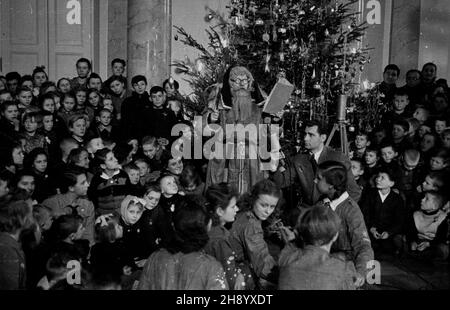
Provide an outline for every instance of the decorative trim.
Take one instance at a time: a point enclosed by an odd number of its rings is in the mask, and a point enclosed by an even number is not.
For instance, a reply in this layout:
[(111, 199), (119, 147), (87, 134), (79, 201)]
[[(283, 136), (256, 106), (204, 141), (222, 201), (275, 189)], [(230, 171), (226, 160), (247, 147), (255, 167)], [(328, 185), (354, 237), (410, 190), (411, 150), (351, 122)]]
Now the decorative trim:
[(385, 3), (385, 14), (384, 23), (383, 44), (382, 65), (381, 72), (383, 72), (385, 67), (390, 63), (391, 33), (392, 27), (393, 5), (393, 1), (391, 0), (386, 0)]

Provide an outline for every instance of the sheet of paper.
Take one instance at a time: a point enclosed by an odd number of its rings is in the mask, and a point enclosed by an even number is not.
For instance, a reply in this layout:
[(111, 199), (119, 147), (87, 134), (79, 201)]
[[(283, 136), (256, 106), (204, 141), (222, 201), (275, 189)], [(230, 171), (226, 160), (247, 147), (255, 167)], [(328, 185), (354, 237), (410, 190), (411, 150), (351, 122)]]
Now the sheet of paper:
[(294, 86), (288, 80), (284, 78), (280, 78), (272, 90), (270, 94), (266, 100), (263, 111), (264, 112), (274, 115), (283, 110), (286, 105), (291, 97), (292, 93), (294, 90)]

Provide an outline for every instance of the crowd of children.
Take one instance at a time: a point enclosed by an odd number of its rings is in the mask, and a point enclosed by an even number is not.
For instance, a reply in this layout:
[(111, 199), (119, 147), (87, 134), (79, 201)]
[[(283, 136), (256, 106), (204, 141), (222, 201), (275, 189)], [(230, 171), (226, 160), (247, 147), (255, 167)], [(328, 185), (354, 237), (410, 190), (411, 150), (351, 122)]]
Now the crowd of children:
[[(192, 126), (192, 113), (183, 106), (176, 80), (170, 79), (149, 89), (145, 76), (132, 76), (130, 90), (125, 74), (126, 62), (121, 59), (112, 60), (113, 75), (105, 81), (94, 72), (90, 60), (82, 58), (76, 62), (77, 76), (73, 78), (60, 78), (56, 83), (49, 80), (44, 68), (38, 66), (30, 76), (12, 72), (0, 79), (0, 289), (264, 289), (354, 289), (363, 286), (368, 261), (384, 252), (400, 256), (408, 253), (419, 258), (448, 260), (450, 231), (449, 227), (450, 111), (448, 100), (450, 94), (446, 80), (436, 79), (437, 67), (430, 62), (421, 69), (406, 72), (406, 86), (396, 87), (401, 70), (395, 65), (388, 65), (384, 72), (384, 81), (377, 86), (387, 110), (379, 126), (371, 132), (357, 132), (350, 146), (351, 169), (335, 160), (317, 164), (313, 157), (314, 174), (307, 187), (317, 187), (321, 203), (291, 212), (296, 208), (272, 178), (258, 182), (249, 193), (237, 193), (231, 184), (215, 184), (206, 189), (205, 182), (207, 160), (191, 160), (173, 157), (170, 146), (178, 138), (172, 136), (172, 126), (181, 123)], [(67, 281), (72, 261), (80, 263), (80, 282)], [(347, 187), (354, 179), (362, 194), (354, 197), (355, 190)], [(283, 226), (278, 219), (290, 216)]]

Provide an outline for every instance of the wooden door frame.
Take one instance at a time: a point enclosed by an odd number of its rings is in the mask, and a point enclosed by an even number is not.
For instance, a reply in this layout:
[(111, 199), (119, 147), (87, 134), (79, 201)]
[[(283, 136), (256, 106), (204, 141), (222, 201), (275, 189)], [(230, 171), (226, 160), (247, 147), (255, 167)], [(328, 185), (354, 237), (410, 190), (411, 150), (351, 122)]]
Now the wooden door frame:
[[(9, 4), (9, 2), (14, 0), (0, 0), (0, 72), (3, 76), (10, 71), (14, 70), (11, 65), (6, 62), (11, 58), (6, 56), (12, 51), (6, 47), (9, 47), (10, 36), (9, 25), (6, 24), (11, 21), (10, 14), (6, 13), (7, 8), (5, 6)], [(48, 55), (49, 51), (49, 42), (48, 37), (45, 37), (45, 43), (40, 47), (44, 49), (42, 57), (43, 58), (39, 57), (38, 63), (32, 65), (31, 71), (34, 69), (34, 66), (45, 66), (48, 71), (49, 59)], [(37, 4), (37, 8), (35, 14), (39, 17), (40, 13), (44, 12), (48, 19), (48, 0), (38, 0)], [(37, 34), (39, 37), (48, 32), (48, 22), (44, 20), (38, 20), (36, 27), (38, 27)], [(41, 56), (42, 49), (37, 54)], [(28, 51), (26, 47), (22, 52)], [(25, 71), (20, 73), (25, 75)], [(32, 74), (30, 72), (26, 72), (26, 74)], [(5, 13), (6, 14), (6, 18), (3, 18)], [(8, 44), (3, 43), (8, 41)]]
[(93, 55), (96, 61), (94, 61), (94, 71), (98, 73), (105, 81), (108, 77), (109, 60), (108, 57), (108, 34), (109, 12), (109, 0), (95, 0), (94, 13), (94, 43), (93, 45), (94, 51)]

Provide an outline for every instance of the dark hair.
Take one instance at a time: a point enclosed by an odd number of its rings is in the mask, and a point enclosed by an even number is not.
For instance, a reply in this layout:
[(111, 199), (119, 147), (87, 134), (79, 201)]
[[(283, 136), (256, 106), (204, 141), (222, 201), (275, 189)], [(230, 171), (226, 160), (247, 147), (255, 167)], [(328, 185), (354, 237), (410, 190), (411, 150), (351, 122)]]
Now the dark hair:
[(47, 91), (50, 87), (54, 87), (57, 88), (55, 83), (51, 81), (47, 81), (43, 83), (42, 82), (40, 93), (43, 94), (47, 93)]
[(10, 72), (6, 74), (5, 78), (7, 81), (16, 80), (19, 82), (21, 78), (21, 75), (17, 72)]
[[(179, 83), (175, 80), (173, 80), (173, 84), (176, 91), (177, 90), (179, 89)], [(163, 88), (165, 89), (166, 84), (169, 84), (170, 83), (170, 79), (166, 79), (163, 83)]]
[(390, 139), (383, 139), (383, 140), (379, 147), (380, 153), (383, 148), (391, 147), (394, 151), (395, 152), (397, 152), (397, 150), (392, 140)]
[(0, 231), (8, 233), (15, 233), (16, 231), (26, 227), (31, 224), (31, 218), (29, 218), (31, 211), (30, 207), (27, 202), (23, 201), (16, 201), (8, 204), (7, 206), (0, 208)]
[(12, 178), (13, 178), (12, 174), (8, 171), (4, 171), (4, 170), (0, 172), (0, 180), (9, 183), (7, 184), (11, 184)]
[(445, 149), (442, 148), (434, 150), (431, 154), (431, 158), (434, 157), (438, 157), (444, 159), (444, 163), (445, 161), (447, 163), (450, 159), (450, 152), (446, 149)]
[(365, 167), (363, 161), (359, 158), (353, 158), (350, 160), (358, 163), (359, 163), (361, 170), (364, 170)]
[(61, 101), (62, 97), (62, 95), (58, 90), (54, 92), (53, 91), (51, 92), (46, 93), (51, 96), (52, 96), (53, 100), (56, 100), (54, 99), (59, 98)]
[(52, 215), (52, 209), (46, 206), (42, 205), (38, 204), (40, 205), (34, 205), (32, 211), (33, 217), (36, 223), (39, 227), (42, 227), (46, 220), (45, 213), (47, 213), (51, 219)]
[(68, 164), (76, 165), (79, 162), (81, 154), (84, 152), (85, 152), (88, 154), (89, 154), (87, 150), (84, 148), (78, 148), (71, 150), (71, 151), (68, 157)]
[(88, 123), (88, 119), (87, 115), (83, 114), (75, 114), (71, 116), (70, 116), (68, 121), (68, 125), (67, 128), (73, 128), (74, 124), (79, 120), (85, 120), (86, 124)]
[(55, 103), (54, 98), (52, 94), (47, 93), (42, 95), (41, 95), (38, 100), (38, 104), (40, 109), (43, 110), (43, 105), (46, 100), (52, 100), (54, 105), (55, 105)]
[(297, 225), (297, 230), (302, 241), (307, 245), (323, 246), (329, 244), (339, 231), (341, 223), (341, 221), (337, 213), (332, 210), (328, 207), (321, 205), (307, 210), (303, 216), (301, 216)]
[(25, 156), (24, 161), (24, 165), (25, 169), (30, 169), (28, 170), (33, 171), (33, 165), (36, 158), (40, 155), (45, 155), (48, 161), (49, 156), (47, 152), (46, 152), (44, 148), (38, 147), (39, 148), (35, 148)]
[(448, 104), (448, 97), (446, 95), (442, 93), (437, 93), (439, 94), (434, 95), (433, 100), (437, 98), (443, 98)]
[(17, 108), (17, 103), (14, 101), (4, 101), (0, 106), (0, 112), (3, 113), (4, 113), (9, 106), (16, 106)]
[(12, 95), (11, 91), (7, 89), (2, 90), (0, 91), (0, 95), (7, 94), (8, 94)]
[[(45, 274), (47, 277), (49, 282), (56, 279), (62, 278), (68, 271), (67, 267), (69, 262), (75, 260), (80, 259), (74, 255), (69, 251), (63, 249), (59, 249), (55, 251), (57, 252), (53, 252), (46, 263), (46, 270)], [(66, 281), (65, 277), (63, 281)]]
[(195, 167), (192, 165), (189, 165), (185, 166), (180, 176), (180, 184), (184, 187), (188, 187), (192, 184), (195, 184), (195, 186), (199, 186), (202, 182), (201, 178)]
[(113, 76), (110, 81), (110, 85), (111, 84), (115, 81), (117, 81), (125, 85), (126, 87), (127, 82), (125, 77), (121, 76)]
[(119, 163), (119, 164), (123, 164), (123, 163), (127, 158), (130, 154), (134, 147), (126, 143), (122, 142), (123, 143), (117, 143), (113, 150), (113, 152)]
[(66, 193), (68, 192), (70, 187), (72, 187), (76, 185), (78, 181), (78, 176), (82, 175), (86, 175), (85, 171), (83, 169), (76, 167), (71, 167), (71, 168), (63, 172), (62, 179), (61, 189), (62, 193)]
[(126, 173), (127, 172), (131, 170), (135, 170), (139, 171), (140, 170), (138, 166), (137, 165), (133, 163), (130, 163), (128, 164), (123, 167), (123, 169)]
[(355, 137), (360, 136), (365, 136), (369, 141), (369, 133), (365, 131), (358, 131), (355, 135)]
[(240, 210), (251, 210), (258, 199), (260, 195), (266, 195), (273, 196), (277, 198), (281, 198), (281, 191), (279, 187), (275, 183), (268, 179), (265, 179), (260, 181), (254, 185), (249, 193), (244, 194), (239, 200), (238, 205)]
[(165, 89), (160, 86), (155, 86), (151, 88), (150, 91), (150, 95), (155, 94), (159, 93), (157, 92), (162, 92), (164, 94), (166, 93)]
[(92, 93), (97, 93), (97, 94), (100, 98), (100, 103), (102, 100), (101, 90), (100, 92), (99, 90), (94, 88), (91, 88), (87, 90), (87, 100), (89, 99), (89, 95)]
[(125, 68), (126, 64), (126, 61), (122, 59), (118, 58), (114, 58), (116, 59), (113, 59), (111, 63), (111, 67), (113, 67), (115, 63), (119, 63), (123, 65)]
[[(433, 148), (439, 148), (440, 146), (440, 142), (441, 142), (439, 137), (436, 133), (432, 132), (426, 132), (422, 138), (422, 140), (425, 136), (429, 136), (433, 137), (434, 141), (434, 145)], [(429, 126), (428, 124), (427, 126)]]
[[(83, 86), (78, 86), (80, 87), (76, 87), (73, 91), (75, 95), (75, 97), (77, 93), (80, 92), (85, 92), (87, 94), (88, 89), (87, 88)], [(78, 104), (78, 101), (77, 102)]]
[(161, 193), (161, 188), (159, 184), (159, 183), (154, 182), (156, 183), (153, 183), (147, 186), (145, 190), (145, 196), (149, 194), (151, 192), (156, 192)]
[(3, 148), (3, 146), (0, 150), (0, 166), (1, 168), (6, 167), (10, 167), (8, 166), (14, 165), (13, 155), (12, 155), (14, 150), (19, 148), (22, 149), (22, 145), (18, 142), (14, 140), (15, 141), (12, 141), (7, 145)]
[(88, 86), (91, 79), (100, 79), (101, 82), (102, 80), (102, 79), (99, 74), (95, 73), (91, 73), (88, 79), (87, 80), (87, 84)]
[(412, 70), (408, 70), (406, 74), (406, 78), (410, 73), (417, 73), (419, 74), (419, 78), (423, 77), (422, 76), (422, 74), (420, 70), (416, 69), (410, 69)]
[(316, 120), (310, 120), (305, 122), (305, 128), (310, 127), (318, 126), (317, 127), (317, 131), (319, 135), (325, 135), (327, 134), (326, 130), (322, 124), (322, 123)]
[(29, 81), (33, 82), (33, 77), (30, 75), (25, 75), (23, 76), (22, 76), (19, 82), (20, 87), (22, 85), (23, 85), (24, 82)]
[(64, 94), (63, 95), (61, 99), (61, 103), (65, 101), (64, 100), (67, 98), (71, 98), (74, 99), (76, 105), (77, 102), (76, 95), (74, 92), (75, 91), (71, 91), (69, 92), (68, 92)]
[(65, 77), (61, 78), (57, 81), (57, 85), (56, 83), (58, 90), (60, 87), (60, 83), (64, 80), (65, 80), (69, 81), (69, 85), (70, 83), (70, 79)]
[(95, 154), (95, 160), (98, 161), (98, 164), (104, 164), (106, 160), (107, 155), (112, 152), (114, 155), (114, 152), (107, 148), (102, 148), (104, 149), (98, 150)]
[(321, 174), (325, 179), (328, 184), (333, 186), (335, 190), (335, 195), (333, 199), (340, 197), (347, 189), (347, 169), (342, 163), (334, 161), (327, 161), (318, 165), (319, 171), (320, 169)]
[(27, 201), (31, 199), (32, 199), (32, 194), (30, 194), (27, 190), (19, 188), (15, 188), (8, 196), (7, 201), (10, 203), (20, 201)]
[(400, 126), (404, 129), (405, 133), (408, 133), (410, 129), (410, 126), (408, 121), (402, 118), (397, 118), (393, 123), (393, 127), (394, 125), (398, 125)]
[(31, 92), (31, 93), (33, 92), (30, 88), (26, 87), (19, 86), (16, 91), (17, 94), (20, 94), (22, 92)]
[(36, 74), (39, 73), (44, 73), (48, 81), (48, 76), (45, 70), (45, 66), (39, 66), (35, 67), (35, 68), (32, 73), (33, 81), (34, 79)]
[(170, 245), (166, 249), (173, 254), (180, 252), (187, 254), (192, 252), (201, 251), (207, 243), (209, 239), (207, 228), (210, 219), (210, 215), (205, 209), (204, 205), (202, 205), (199, 197), (188, 196), (184, 198), (175, 210), (173, 216), (174, 238)]
[(423, 194), (428, 195), (426, 194), (433, 196), (433, 197), (437, 202), (438, 208), (440, 209), (447, 203), (447, 199), (446, 194), (445, 196), (442, 192), (436, 191), (428, 191)]
[(397, 65), (393, 64), (391, 64), (387, 65), (384, 69), (384, 73), (385, 73), (389, 70), (395, 70), (397, 72), (397, 76), (401, 75), (400, 74), (400, 69)]
[(156, 137), (152, 136), (146, 136), (142, 138), (141, 144), (142, 146), (145, 145), (151, 144), (155, 146), (156, 147), (158, 147), (158, 139), (157, 141)]
[(442, 171), (432, 171), (428, 173), (428, 175), (436, 184), (440, 191), (447, 183), (448, 185), (448, 177), (446, 172), (441, 170)]
[(53, 240), (57, 242), (65, 240), (68, 237), (73, 233), (76, 233), (83, 221), (83, 220), (80, 216), (71, 214), (65, 214), (67, 215), (62, 215), (55, 219), (50, 229), (50, 235), (54, 238)]
[(429, 66), (433, 66), (435, 69), (436, 72), (437, 70), (437, 65), (431, 62), (427, 62), (429, 63), (424, 64), (422, 68), (422, 72), (425, 68), (425, 67)]
[(36, 122), (39, 122), (40, 116), (38, 112), (32, 111), (28, 111), (30, 112), (26, 112), (22, 115), (21, 122), (22, 126), (24, 124), (26, 120), (31, 119), (36, 119)]
[(97, 117), (101, 117), (103, 113), (108, 113), (112, 115), (114, 113), (110, 110), (105, 108), (103, 108), (99, 110), (98, 111), (96, 114)]
[(225, 210), (229, 204), (232, 198), (238, 198), (238, 193), (230, 184), (226, 183), (222, 183), (218, 184), (214, 184), (210, 186), (206, 192), (205, 197), (208, 203), (207, 206), (209, 212), (212, 218), (213, 222), (215, 226), (219, 224), (219, 218), (216, 212), (218, 208)]
[(436, 116), (433, 121), (435, 122), (438, 121), (444, 121), (446, 124), (448, 121), (448, 119), (444, 116)]
[(378, 174), (382, 173), (387, 174), (390, 180), (391, 181), (396, 183), (396, 179), (394, 171), (390, 168), (385, 166), (382, 166), (378, 168), (377, 171)]
[(93, 70), (92, 69), (92, 66), (91, 61), (86, 58), (81, 58), (77, 60), (76, 65), (77, 67), (78, 65), (78, 64), (83, 62), (88, 64), (89, 71)]
[(146, 86), (148, 84), (147, 81), (146, 77), (142, 75), (137, 75), (133, 77), (131, 81), (132, 85), (139, 83), (141, 81), (145, 82)]
[(395, 93), (394, 91), (394, 96), (406, 96), (409, 100), (409, 96), (406, 90), (407, 89), (401, 88), (396, 88)]
[(119, 218), (117, 214), (110, 217), (106, 217), (105, 220), (107, 224), (108, 225), (104, 225), (103, 226), (101, 222), (95, 224), (95, 233), (96, 241), (100, 243), (104, 242), (109, 243), (113, 242), (117, 239), (115, 227), (119, 222)]
[(180, 159), (183, 163), (183, 159), (178, 157), (174, 157), (172, 153), (170, 152), (163, 152), (163, 153), (160, 160), (161, 160), (161, 164), (163, 168), (163, 170), (167, 172), (168, 168), (168, 167), (170, 160), (176, 160)]

